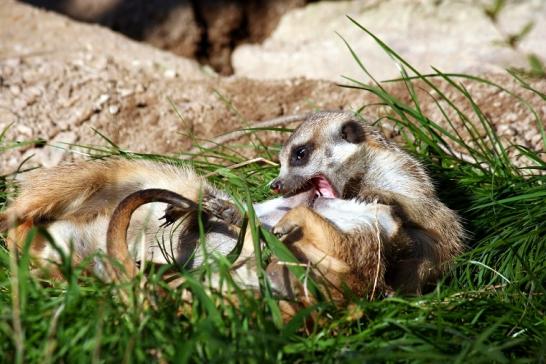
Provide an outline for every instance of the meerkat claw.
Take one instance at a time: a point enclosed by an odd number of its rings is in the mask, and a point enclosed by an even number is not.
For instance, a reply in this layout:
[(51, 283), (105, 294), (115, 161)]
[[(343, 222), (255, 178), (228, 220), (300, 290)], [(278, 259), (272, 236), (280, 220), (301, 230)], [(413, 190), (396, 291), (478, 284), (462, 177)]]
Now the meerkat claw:
[(209, 213), (214, 216), (229, 224), (235, 225), (239, 225), (242, 223), (243, 217), (235, 205), (235, 204), (230, 201), (213, 197), (204, 197), (202, 201), (202, 205), (205, 212)]
[(159, 220), (166, 220), (159, 226), (162, 227), (167, 227), (173, 224), (185, 214), (190, 211), (190, 205), (186, 208), (179, 207), (179, 206), (170, 205), (165, 209), (165, 213), (161, 218), (160, 216)]
[(296, 231), (300, 229), (300, 226), (294, 223), (287, 222), (287, 223), (282, 224), (278, 225), (273, 228), (272, 233), (281, 241)]

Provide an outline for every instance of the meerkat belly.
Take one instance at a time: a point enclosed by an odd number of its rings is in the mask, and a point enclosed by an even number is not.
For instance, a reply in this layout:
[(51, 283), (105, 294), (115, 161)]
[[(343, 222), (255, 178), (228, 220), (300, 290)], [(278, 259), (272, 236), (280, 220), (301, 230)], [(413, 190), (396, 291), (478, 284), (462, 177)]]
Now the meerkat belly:
[(300, 205), (309, 205), (312, 201), (315, 193), (314, 190), (308, 190), (289, 197), (281, 197), (272, 199), (259, 203), (254, 204), (253, 207), (257, 217), (260, 222), (265, 228), (270, 229), (277, 224), (280, 219), (289, 211), (293, 208)]
[(102, 278), (107, 277), (103, 264), (101, 263), (97, 253), (106, 253), (106, 235), (109, 219), (104, 215), (93, 220), (84, 223), (65, 220), (55, 222), (48, 226), (47, 230), (51, 237), (52, 241), (45, 244), (37, 257), (46, 265), (51, 264), (58, 264), (62, 261), (62, 257), (71, 258), (73, 263), (78, 264), (87, 258), (92, 257), (88, 263), (92, 266), (93, 273)]
[(360, 202), (356, 200), (345, 200), (334, 198), (317, 198), (313, 206), (315, 211), (333, 223), (337, 228), (346, 233), (352, 232), (358, 229), (377, 229), (389, 238), (395, 237), (401, 225), (394, 217), (389, 206), (376, 203), (372, 203)]

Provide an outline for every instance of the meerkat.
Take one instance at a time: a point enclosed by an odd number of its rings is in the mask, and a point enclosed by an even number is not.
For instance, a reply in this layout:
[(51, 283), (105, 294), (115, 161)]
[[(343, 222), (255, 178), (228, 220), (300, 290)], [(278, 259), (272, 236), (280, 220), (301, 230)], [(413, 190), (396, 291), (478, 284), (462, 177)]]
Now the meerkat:
[[(237, 244), (238, 230), (231, 227), (241, 222), (226, 220), (227, 215), (224, 204), (214, 204), (215, 201), (231, 201), (230, 196), (213, 186), (191, 168), (156, 162), (115, 159), (100, 161), (91, 161), (68, 164), (49, 169), (39, 169), (26, 173), (20, 183), (19, 195), (0, 216), (0, 232), (12, 227), (7, 240), (14, 243), (14, 247), (21, 249), (31, 228), (38, 227), (46, 229), (57, 247), (48, 244), (45, 236), (36, 236), (30, 247), (30, 252), (37, 266), (54, 271), (54, 263), (60, 262), (59, 249), (66, 255), (71, 254), (75, 264), (98, 252), (106, 252), (106, 237), (108, 224), (115, 209), (124, 198), (136, 192), (149, 189), (162, 189), (177, 193), (180, 197), (176, 205), (153, 200), (153, 195), (148, 205), (140, 207), (132, 214), (132, 223), (128, 228), (128, 249), (132, 258), (157, 264), (176, 263), (192, 268), (201, 265), (204, 258), (202, 250), (196, 246), (199, 239), (196, 206), (203, 202), (203, 217), (206, 221), (205, 243), (207, 251), (227, 255)], [(308, 201), (311, 197), (305, 194), (254, 205), (258, 218), (266, 226), (273, 226), (288, 209)], [(99, 277), (103, 275), (102, 267), (97, 260), (92, 268)], [(136, 203), (145, 204), (141, 198)], [(230, 205), (230, 209), (236, 209), (235, 205)]]
[[(371, 280), (375, 274), (379, 275), (375, 280), (381, 287), (406, 293), (419, 294), (429, 285), (433, 283), (463, 249), (464, 231), (457, 214), (441, 202), (437, 196), (431, 179), (421, 163), (394, 143), (386, 139), (380, 132), (346, 112), (319, 112), (310, 115), (291, 135), (283, 146), (279, 156), (281, 166), (279, 176), (270, 184), (273, 190), (284, 195), (290, 195), (311, 189), (315, 191), (319, 202), (329, 207), (320, 209), (323, 215), (317, 215), (318, 203), (292, 210), (286, 214), (273, 231), (285, 240), (299, 230), (300, 239), (291, 239), (309, 245), (309, 231), (320, 231), (328, 236), (329, 246), (328, 255), (346, 263), (362, 283)], [(398, 229), (389, 229), (394, 233), (377, 246), (373, 244), (372, 230), (360, 220), (371, 203), (391, 207), (392, 216), (398, 223)], [(353, 205), (353, 215), (343, 220), (343, 224), (336, 223), (340, 202), (349, 200)], [(381, 249), (379, 260), (370, 258), (370, 252)], [(380, 231), (386, 231), (389, 224), (380, 220)], [(325, 241), (317, 238), (315, 243)]]
[[(214, 188), (190, 168), (150, 162), (113, 159), (112, 160), (83, 162), (59, 166), (51, 169), (40, 169), (24, 174), (19, 195), (0, 216), (0, 226), (4, 230), (15, 225), (9, 232), (7, 241), (21, 249), (32, 226), (46, 229), (56, 246), (48, 243), (45, 236), (38, 235), (30, 246), (30, 253), (37, 267), (46, 272), (55, 274), (55, 265), (60, 259), (60, 252), (72, 256), (73, 263), (78, 263), (98, 252), (106, 252), (106, 232), (113, 211), (123, 198), (137, 191), (151, 188), (166, 189), (182, 194), (190, 201), (198, 201), (200, 195), (228, 199), (226, 194)], [(158, 264), (177, 263), (191, 267), (201, 264), (203, 257), (201, 250), (196, 248), (198, 236), (196, 213), (185, 216), (181, 224), (162, 227), (161, 217), (165, 215), (166, 203), (156, 203), (144, 206), (136, 211), (128, 231), (129, 252), (135, 261), (145, 261)], [(206, 248), (224, 255), (233, 250), (238, 235), (222, 222), (211, 219), (207, 224), (208, 230), (205, 237)], [(93, 259), (91, 270), (100, 277), (105, 277), (104, 268), (99, 259)], [(182, 241), (173, 244), (173, 235), (178, 235)]]

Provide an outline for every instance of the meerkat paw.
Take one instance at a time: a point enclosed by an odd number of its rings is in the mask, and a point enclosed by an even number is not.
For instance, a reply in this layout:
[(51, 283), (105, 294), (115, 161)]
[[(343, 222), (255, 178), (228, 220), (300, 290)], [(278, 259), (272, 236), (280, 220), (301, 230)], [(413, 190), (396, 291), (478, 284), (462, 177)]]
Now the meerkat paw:
[(290, 237), (290, 241), (296, 241), (300, 239), (302, 235), (302, 231), (309, 217), (312, 217), (312, 211), (308, 208), (304, 206), (297, 206), (284, 215), (278, 223), (274, 227), (272, 230), (273, 234), (277, 236), (282, 242), (288, 243), (287, 238)]
[(279, 240), (284, 241), (290, 236), (294, 233), (301, 230), (301, 226), (295, 222), (290, 220), (282, 220), (273, 228), (272, 232)]
[(166, 220), (159, 226), (162, 227), (166, 227), (171, 225), (181, 218), (186, 214), (194, 209), (193, 207), (188, 206), (188, 208), (184, 208), (177, 206), (172, 205), (168, 205), (163, 216), (158, 219), (161, 220)]
[(228, 200), (218, 198), (214, 196), (205, 196), (202, 201), (203, 210), (208, 213), (216, 217), (229, 224), (236, 225), (241, 225), (243, 220), (243, 216), (240, 212), (236, 205), (232, 202)]

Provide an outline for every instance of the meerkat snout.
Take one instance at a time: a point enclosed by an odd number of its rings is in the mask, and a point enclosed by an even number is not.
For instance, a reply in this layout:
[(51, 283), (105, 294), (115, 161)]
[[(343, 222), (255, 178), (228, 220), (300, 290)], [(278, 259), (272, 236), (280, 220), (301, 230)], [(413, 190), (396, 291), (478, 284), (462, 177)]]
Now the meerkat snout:
[(283, 185), (282, 181), (278, 178), (273, 179), (270, 184), (270, 189), (276, 193), (281, 193), (281, 192), (283, 189)]

